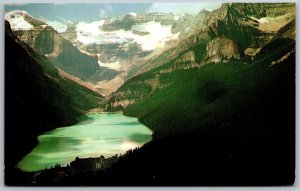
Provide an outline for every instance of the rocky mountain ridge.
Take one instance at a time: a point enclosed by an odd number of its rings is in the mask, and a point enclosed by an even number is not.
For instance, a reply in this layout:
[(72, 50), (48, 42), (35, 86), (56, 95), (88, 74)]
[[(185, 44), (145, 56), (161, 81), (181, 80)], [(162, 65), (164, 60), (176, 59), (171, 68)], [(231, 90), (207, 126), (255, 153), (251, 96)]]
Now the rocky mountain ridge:
[[(173, 62), (177, 65), (161, 72), (169, 72), (179, 68), (199, 67), (207, 62), (226, 62), (231, 59), (239, 59), (245, 56), (252, 58), (257, 55), (261, 48), (271, 40), (281, 28), (291, 21), (295, 17), (293, 4), (281, 4), (267, 3), (263, 4), (235, 3), (224, 3), (220, 8), (212, 11), (203, 10), (197, 15), (165, 13), (128, 14), (117, 18), (109, 18), (89, 23), (82, 22), (70, 24), (65, 32), (59, 34), (52, 28), (28, 16), (24, 18), (34, 26), (36, 30), (27, 30), (15, 31), (21, 40), (27, 43), (36, 50), (50, 58), (55, 66), (87, 83), (89, 87), (107, 96), (118, 89), (124, 82), (133, 77), (165, 64)], [(155, 41), (156, 37), (162, 34), (156, 34), (155, 31), (162, 31), (165, 36), (159, 37), (160, 41)], [(180, 66), (180, 62), (184, 62), (185, 66)], [(231, 49), (224, 52), (223, 48)], [(88, 31), (91, 27), (94, 31)]]
[[(224, 63), (231, 62), (235, 60), (245, 60), (246, 63), (260, 55), (266, 48), (270, 44), (277, 39), (288, 38), (295, 39), (295, 34), (294, 20), (295, 18), (295, 8), (294, 4), (275, 4), (225, 3), (220, 8), (210, 12), (201, 13), (207, 16), (202, 21), (203, 25), (197, 30), (185, 38), (181, 39), (178, 44), (173, 46), (161, 53), (148, 59), (136, 72), (137, 76), (125, 83), (111, 99), (116, 106), (117, 102), (121, 102), (130, 98), (131, 102), (135, 103), (150, 94), (143, 94), (144, 89), (140, 87), (141, 91), (126, 93), (127, 86), (133, 87), (129, 84), (143, 76), (149, 76), (148, 78), (154, 79), (155, 75), (172, 73), (177, 70), (186, 70), (194, 68), (200, 68), (208, 63)], [(147, 87), (146, 81), (137, 81)], [(274, 30), (265, 30), (270, 27)], [(151, 78), (148, 73), (154, 74)], [(278, 27), (274, 28), (275, 24)]]
[[(162, 53), (145, 60), (145, 62), (138, 70), (135, 74), (140, 74), (161, 65), (169, 62), (189, 49), (195, 49), (195, 56), (200, 59), (197, 59), (197, 62), (201, 62), (202, 57), (206, 51), (203, 49), (209, 41), (220, 37), (229, 39), (236, 42), (248, 56), (253, 57), (257, 52), (262, 47), (272, 39), (278, 30), (295, 18), (295, 6), (291, 3), (260, 3), (256, 4), (246, 3), (223, 3), (220, 8), (209, 12), (200, 12), (198, 16), (202, 17), (201, 25), (194, 31)], [(266, 30), (270, 28), (277, 30), (275, 31)]]

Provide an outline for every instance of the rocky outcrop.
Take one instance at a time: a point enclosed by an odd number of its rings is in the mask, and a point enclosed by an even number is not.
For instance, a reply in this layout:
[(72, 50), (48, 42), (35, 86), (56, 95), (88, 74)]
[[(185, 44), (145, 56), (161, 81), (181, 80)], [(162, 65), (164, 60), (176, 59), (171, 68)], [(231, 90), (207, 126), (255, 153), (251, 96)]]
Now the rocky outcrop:
[(51, 27), (46, 25), (39, 25), (34, 28), (34, 30), (27, 30), (14, 31), (14, 32), (18, 37), (19, 39), (27, 44), (32, 48), (41, 54), (42, 54), (48, 57), (56, 57), (60, 54), (61, 50), (61, 45), (62, 39), (60, 35)]
[(49, 57), (56, 57), (60, 54), (61, 50), (61, 46), (62, 40), (61, 36), (55, 31), (52, 27), (46, 26), (37, 36), (35, 40), (34, 48), (39, 52)]
[(119, 107), (122, 106), (120, 107), (125, 108), (129, 106), (129, 105), (134, 103), (136, 101), (132, 100), (124, 100), (117, 102), (118, 101), (111, 103), (111, 107)]
[(190, 50), (186, 52), (180, 56), (180, 57), (175, 60), (175, 64), (185, 63), (189, 62), (187, 63), (194, 63), (196, 59), (194, 51)]
[(209, 62), (215, 63), (226, 62), (231, 59), (239, 59), (243, 56), (242, 53), (241, 49), (238, 43), (229, 39), (223, 38), (216, 38), (208, 43), (207, 47), (206, 47), (208, 63)]
[(106, 111), (119, 111), (123, 110), (129, 106), (130, 105), (134, 104), (135, 102), (135, 100), (123, 100), (121, 101), (117, 101), (109, 103), (111, 104), (106, 105), (105, 110)]

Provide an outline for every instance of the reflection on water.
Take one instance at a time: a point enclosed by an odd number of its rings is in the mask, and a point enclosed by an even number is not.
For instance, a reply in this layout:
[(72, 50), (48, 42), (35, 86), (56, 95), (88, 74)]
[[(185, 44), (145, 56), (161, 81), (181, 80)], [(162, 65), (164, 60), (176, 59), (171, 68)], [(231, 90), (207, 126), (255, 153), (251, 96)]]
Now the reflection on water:
[(119, 113), (104, 113), (102, 114), (92, 114), (87, 116), (90, 118), (87, 122), (81, 122), (70, 127), (58, 128), (43, 134), (38, 137), (39, 143), (36, 147), (18, 163), (18, 167), (26, 171), (34, 171), (43, 169), (59, 164), (65, 165), (74, 160), (77, 156), (81, 158), (90, 157), (98, 157), (102, 155), (105, 157), (109, 157), (118, 154), (126, 153), (126, 150), (132, 149), (140, 146), (150, 141), (152, 132), (135, 118), (125, 116)]

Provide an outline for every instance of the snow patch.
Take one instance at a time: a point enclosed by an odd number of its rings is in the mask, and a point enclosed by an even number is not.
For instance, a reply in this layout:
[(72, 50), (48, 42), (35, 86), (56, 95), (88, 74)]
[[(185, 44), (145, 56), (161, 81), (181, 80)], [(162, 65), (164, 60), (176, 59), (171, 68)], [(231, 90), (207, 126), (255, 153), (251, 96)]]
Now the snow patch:
[(5, 14), (5, 20), (6, 20), (10, 23), (12, 31), (25, 30), (30, 30), (34, 29), (34, 26), (32, 25), (27, 21), (26, 21), (24, 17), (27, 15), (29, 15), (26, 11), (20, 10), (13, 10), (15, 11), (11, 11)]
[(133, 17), (136, 17), (137, 15), (137, 13), (131, 12), (127, 14), (131, 16)]
[[(146, 51), (150, 51), (164, 46), (167, 41), (179, 38), (178, 37), (179, 33), (175, 34), (171, 33), (172, 27), (171, 25), (163, 25), (159, 22), (152, 21), (132, 26), (132, 30), (129, 31), (122, 30), (106, 32), (101, 30), (101, 28), (105, 21), (101, 20), (90, 23), (86, 23), (82, 22), (76, 25), (77, 39), (80, 43), (87, 45), (88, 44), (117, 44), (132, 43), (136, 43), (140, 46), (142, 50)], [(146, 32), (149, 34), (145, 35), (134, 34), (133, 31), (131, 31), (133, 30), (141, 32)]]
[[(78, 49), (81, 53), (88, 55), (88, 56), (92, 56), (93, 57), (93, 56), (97, 56), (95, 54), (92, 54), (86, 51), (80, 49)], [(73, 44), (74, 47), (76, 47), (76, 45)], [(98, 54), (97, 55), (98, 55)]]
[(186, 14), (184, 13), (182, 14), (175, 14), (174, 17), (175, 22), (176, 21), (186, 16)]
[(99, 20), (101, 21), (96, 21), (91, 23), (79, 22), (76, 26), (76, 31), (77, 31), (84, 34), (91, 36), (96, 36), (98, 35), (101, 28), (105, 22), (105, 20)]
[(280, 21), (278, 20), (283, 19), (288, 15), (286, 14), (284, 15), (283, 15), (275, 17), (264, 17), (258, 18), (251, 16), (250, 18), (255, 20), (262, 24), (267, 24), (273, 22)]
[(41, 25), (41, 26), (43, 29), (47, 27), (49, 25)]
[(104, 67), (105, 67), (118, 71), (122, 70), (121, 69), (121, 65), (119, 60), (116, 61), (111, 63), (104, 63), (99, 60), (99, 56), (101, 55), (97, 54), (98, 58), (98, 62), (99, 66)]
[(132, 30), (134, 30), (142, 32), (147, 32), (150, 34), (142, 36), (139, 35), (133, 36), (134, 41), (140, 45), (143, 50), (147, 51), (152, 50), (163, 47), (165, 44), (165, 42), (173, 39), (177, 39), (179, 33), (175, 34), (172, 33), (172, 26), (170, 25), (161, 25), (161, 23), (159, 22), (151, 21), (149, 22), (137, 25), (133, 25)]
[(101, 21), (97, 21), (90, 23), (81, 22), (76, 25), (77, 39), (79, 42), (86, 45), (91, 44), (110, 44), (123, 43), (127, 41), (126, 39), (123, 39), (119, 37), (114, 33), (101, 31), (101, 28), (105, 21), (106, 20), (99, 20)]
[(266, 17), (262, 18), (261, 18), (257, 21), (260, 23), (269, 23), (271, 21)]

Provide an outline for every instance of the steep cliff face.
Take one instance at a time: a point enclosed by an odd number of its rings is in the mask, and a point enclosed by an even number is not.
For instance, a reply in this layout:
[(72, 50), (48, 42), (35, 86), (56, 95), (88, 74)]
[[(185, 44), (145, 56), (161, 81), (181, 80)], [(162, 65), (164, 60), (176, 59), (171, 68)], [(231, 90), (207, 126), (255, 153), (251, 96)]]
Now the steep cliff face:
[(240, 46), (235, 42), (231, 40), (224, 38), (217, 38), (209, 42), (206, 48), (207, 56), (208, 59), (207, 62), (218, 63), (222, 62), (226, 62), (230, 60), (231, 59), (240, 59), (242, 55), (242, 51)]
[(189, 62), (190, 63), (194, 63), (196, 60), (194, 51), (190, 50), (188, 51), (180, 56), (180, 57), (175, 60), (176, 65), (177, 64), (181, 63), (185, 63)]
[(19, 39), (27, 44), (32, 48), (41, 54), (42, 54), (48, 57), (58, 57), (61, 52), (61, 43), (62, 39), (58, 33), (51, 27), (47, 25), (38, 25), (32, 30), (21, 30), (13, 32), (17, 35)]
[(61, 53), (61, 49), (62, 45), (61, 46), (62, 40), (62, 39), (60, 36), (52, 27), (46, 26), (36, 37), (35, 39), (34, 48), (36, 50), (42, 54), (47, 56), (48, 57), (57, 57)]

